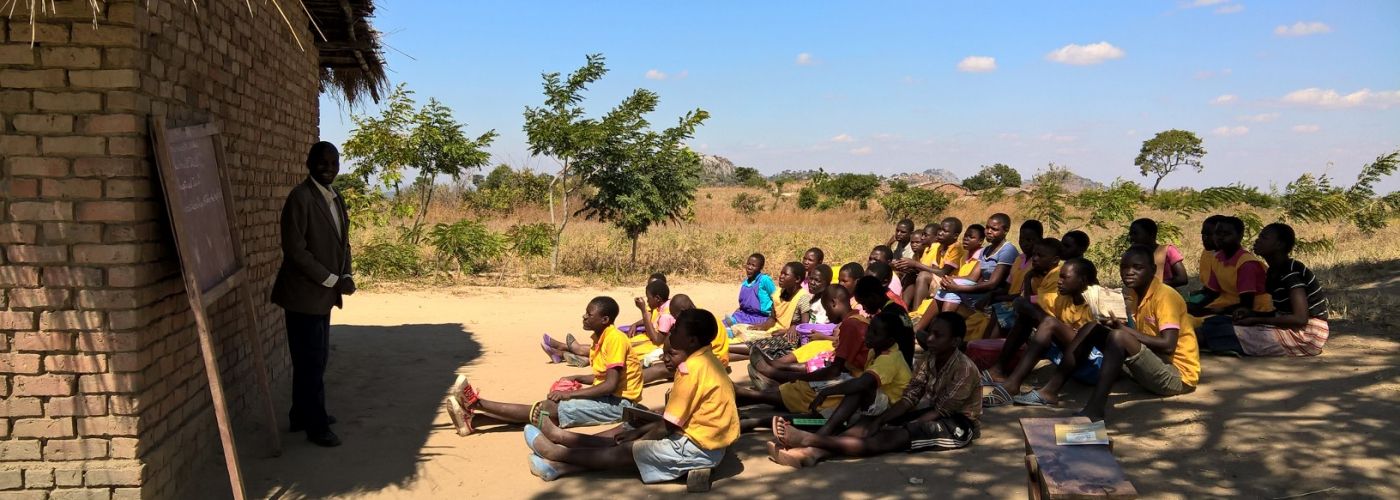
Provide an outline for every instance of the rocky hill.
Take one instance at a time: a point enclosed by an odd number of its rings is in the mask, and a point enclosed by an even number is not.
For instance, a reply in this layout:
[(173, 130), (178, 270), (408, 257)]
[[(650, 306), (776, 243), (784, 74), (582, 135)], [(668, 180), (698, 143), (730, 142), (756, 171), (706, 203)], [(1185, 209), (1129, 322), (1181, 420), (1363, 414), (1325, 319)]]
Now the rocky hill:
[(701, 154), (701, 180), (702, 184), (710, 185), (721, 184), (730, 184), (735, 182), (734, 172), (736, 167), (733, 162), (726, 158), (715, 155), (705, 155)]
[(960, 184), (961, 181), (957, 175), (945, 169), (928, 169), (922, 172), (912, 173), (903, 173), (892, 176), (890, 180), (901, 180), (913, 185), (938, 184)]

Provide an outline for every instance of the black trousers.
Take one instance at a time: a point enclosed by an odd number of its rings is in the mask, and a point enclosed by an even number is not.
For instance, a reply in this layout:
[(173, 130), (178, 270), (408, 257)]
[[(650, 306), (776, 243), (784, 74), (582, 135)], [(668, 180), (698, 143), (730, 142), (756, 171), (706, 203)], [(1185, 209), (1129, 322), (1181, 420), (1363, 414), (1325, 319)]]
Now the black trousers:
[(293, 372), (293, 401), (289, 417), (293, 425), (300, 424), (309, 433), (324, 431), (329, 428), (325, 400), (324, 375), (328, 360), (330, 316), (305, 314), (287, 310), (285, 314), (286, 327)]

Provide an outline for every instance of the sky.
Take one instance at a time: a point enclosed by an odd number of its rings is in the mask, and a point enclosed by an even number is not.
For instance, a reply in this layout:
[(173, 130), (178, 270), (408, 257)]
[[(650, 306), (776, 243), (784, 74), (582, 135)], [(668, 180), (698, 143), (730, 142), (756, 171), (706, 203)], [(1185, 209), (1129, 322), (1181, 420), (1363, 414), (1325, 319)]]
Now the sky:
[[(649, 119), (655, 128), (669, 127), (687, 111), (701, 107), (712, 115), (689, 143), (693, 149), (771, 174), (787, 169), (892, 174), (942, 167), (964, 178), (993, 163), (1007, 163), (1028, 178), (1052, 162), (1104, 183), (1121, 177), (1151, 185), (1132, 164), (1143, 141), (1173, 127), (1193, 131), (1205, 141), (1204, 172), (1178, 171), (1163, 181), (1163, 187), (1201, 187), (1239, 182), (1278, 190), (1304, 172), (1326, 173), (1348, 184), (1363, 165), (1400, 146), (1400, 2), (1214, 0), (1069, 2), (727, 2), (499, 2), (377, 0), (374, 26), (382, 32), (391, 84), (405, 83), (421, 102), (432, 96), (451, 108), (471, 138), (491, 128), (501, 135), (489, 148), (495, 162), (547, 171), (558, 167), (551, 159), (530, 156), (522, 128), (524, 107), (542, 105), (541, 73), (575, 71), (590, 52), (604, 54), (609, 73), (589, 89), (584, 105), (590, 116), (602, 115), (638, 87), (658, 92), (661, 102)], [(352, 132), (351, 113), (377, 113), (374, 103), (347, 106), (334, 91), (321, 96), (322, 139), (340, 143)], [(1381, 192), (1400, 190), (1400, 176), (1383, 181)]]

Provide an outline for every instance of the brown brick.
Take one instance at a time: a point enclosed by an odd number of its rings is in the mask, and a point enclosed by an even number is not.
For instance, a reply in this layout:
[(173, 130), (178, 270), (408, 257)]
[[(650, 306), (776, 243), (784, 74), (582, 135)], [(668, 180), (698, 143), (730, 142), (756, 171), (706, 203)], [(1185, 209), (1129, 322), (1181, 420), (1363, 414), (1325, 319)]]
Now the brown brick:
[(157, 207), (153, 202), (143, 201), (92, 201), (90, 202), (80, 202), (77, 206), (77, 220), (88, 222), (125, 222), (149, 220), (155, 217)]
[(40, 370), (40, 356), (36, 354), (0, 353), (0, 373), (23, 374), (37, 374)]
[[(34, 397), (11, 397), (13, 398), (0, 399), (0, 414), (10, 418), (31, 417), (41, 416), (43, 414), (41, 409), (40, 398)], [(4, 424), (0, 424), (0, 427), (4, 427)]]
[(11, 88), (49, 88), (65, 86), (64, 69), (45, 69), (29, 70), (7, 69), (0, 71), (0, 87)]
[(30, 198), (38, 198), (38, 190), (39, 184), (38, 179), (32, 179), (14, 178), (16, 179), (0, 180), (0, 194), (6, 199), (12, 200)]
[(56, 468), (54, 471), (55, 481), (58, 486), (81, 486), (83, 478), (83, 470), (80, 468), (73, 469), (61, 468)]
[(139, 418), (131, 416), (105, 416), (103, 417), (89, 417), (77, 419), (79, 433), (84, 436), (137, 436)]
[(73, 394), (73, 383), (76, 377), (72, 375), (49, 375), (18, 376), (14, 377), (14, 395), (19, 396), (67, 396)]
[(68, 254), (66, 246), (16, 245), (6, 246), (6, 256), (13, 263), (52, 263), (67, 262)]
[(9, 491), (0, 493), (0, 498), (7, 500), (45, 500), (49, 498), (46, 491), (38, 490), (24, 490), (22, 491)]
[(102, 110), (102, 99), (101, 94), (94, 92), (49, 92), (36, 90), (33, 94), (33, 105), (36, 110), (47, 111), (78, 112)]
[(74, 262), (89, 264), (115, 264), (138, 263), (142, 260), (143, 244), (107, 244), (105, 245), (75, 245), (73, 252)]
[(152, 195), (154, 180), (147, 179), (127, 180), (129, 179), (110, 179), (105, 182), (105, 186), (104, 197), (110, 199), (137, 198), (150, 198)]
[(126, 372), (122, 373), (105, 373), (79, 376), (80, 389), (86, 394), (131, 393), (138, 392), (142, 388), (143, 375), (139, 372)]
[[(96, 268), (74, 267), (43, 267), (42, 286), (85, 287), (101, 286), (103, 282), (102, 271)], [(75, 245), (74, 256), (80, 255), (79, 249), (84, 245)]]
[[(109, 360), (109, 365), (112, 371), (117, 372), (124, 372), (139, 371), (143, 370), (149, 366), (149, 355), (144, 355), (138, 352), (125, 352), (111, 354)], [(114, 311), (113, 315), (117, 314)]]
[(111, 267), (107, 269), (107, 286), (127, 288), (148, 285), (161, 279), (163, 275), (161, 264), (148, 264), (146, 265), (122, 266)]
[(100, 68), (102, 62), (100, 49), (84, 47), (44, 47), (39, 50), (44, 67), (81, 68)]
[(44, 331), (67, 331), (72, 330), (85, 331), (100, 328), (102, 324), (102, 313), (94, 311), (53, 311), (42, 313), (40, 320), (40, 329)]
[(108, 139), (109, 149), (109, 154), (116, 156), (146, 156), (147, 144), (146, 138), (128, 137), (112, 137)]
[(122, 331), (143, 328), (151, 324), (153, 319), (147, 311), (143, 310), (129, 310), (127, 311), (110, 311), (108, 314), (109, 328), (114, 331)]
[[(139, 488), (113, 488), (110, 500), (142, 500), (141, 491), (143, 489)], [(124, 6), (122, 5), (114, 5), (113, 7)]]
[(32, 418), (30, 419), (18, 419), (14, 421), (13, 436), (22, 438), (26, 437), (41, 438), (64, 438), (75, 437), (73, 418)]
[(35, 242), (36, 232), (36, 226), (32, 224), (12, 223), (0, 223), (0, 244), (31, 244)]
[(144, 111), (149, 103), (149, 99), (138, 92), (122, 90), (115, 90), (106, 92), (106, 111)]
[(59, 397), (50, 398), (43, 404), (44, 414), (51, 417), (70, 416), (99, 416), (107, 414), (107, 402), (106, 397), (101, 395), (93, 396)]
[(86, 472), (86, 484), (90, 486), (136, 486), (141, 484), (143, 468), (142, 464), (134, 464), (117, 467), (89, 467)]
[(42, 242), (47, 244), (66, 243), (98, 243), (102, 241), (102, 226), (98, 224), (87, 224), (68, 222), (47, 222), (42, 225)]
[(55, 201), (33, 201), (31, 202), (13, 202), (9, 204), (9, 213), (12, 220), (17, 221), (61, 221), (73, 219), (73, 207), (71, 202)]
[(146, 305), (137, 295), (128, 290), (80, 290), (75, 304), (78, 308), (103, 310), (114, 309), (133, 309)]
[(69, 32), (67, 24), (52, 24), (36, 23), (32, 25), (26, 22), (11, 23), (9, 40), (14, 41), (41, 43), (65, 43), (69, 41)]
[(73, 87), (82, 88), (136, 88), (140, 86), (140, 77), (138, 71), (131, 69), (114, 69), (112, 70), (73, 70), (68, 72), (69, 79)]
[(110, 414), (115, 415), (126, 415), (130, 416), (140, 414), (144, 407), (137, 398), (128, 394), (115, 394), (110, 397), (108, 409)]
[(107, 361), (104, 355), (82, 355), (50, 354), (44, 358), (44, 366), (46, 371), (52, 373), (85, 373), (89, 374), (105, 372), (107, 368)]
[(84, 117), (81, 121), (80, 132), (85, 134), (100, 135), (131, 134), (145, 130), (144, 121), (135, 115), (127, 114), (111, 114), (107, 115), (92, 115)]
[[(165, 225), (151, 222), (131, 224), (104, 224), (103, 241), (109, 244), (122, 243), (145, 242), (162, 240), (169, 228)], [(164, 254), (159, 246), (151, 247), (155, 244), (146, 244), (143, 248), (143, 259), (148, 260), (158, 258)]]
[(23, 351), (66, 351), (73, 349), (75, 335), (71, 333), (43, 332), (17, 332), (15, 335), (14, 348)]
[(111, 500), (110, 494), (110, 490), (105, 487), (100, 489), (62, 489), (54, 490), (48, 495), (48, 500)]
[(143, 169), (138, 167), (138, 163), (134, 159), (120, 158), (81, 158), (74, 161), (73, 168), (73, 175), (77, 177), (139, 177), (147, 172)]
[(23, 488), (22, 474), (22, 470), (16, 469), (6, 469), (4, 470), (0, 470), (0, 490), (8, 490)]
[(27, 133), (48, 134), (71, 133), (73, 129), (74, 120), (72, 115), (44, 114), (23, 114), (15, 115), (12, 122), (16, 131)]
[(43, 449), (44, 460), (52, 461), (80, 460), (106, 458), (108, 454), (108, 444), (106, 440), (100, 439), (69, 439), (67, 440), (49, 440)]
[(69, 160), (60, 158), (22, 157), (12, 157), (5, 162), (5, 168), (9, 175), (18, 176), (57, 177), (67, 177), (69, 170)]
[(4, 151), (8, 155), (14, 155), (18, 156), (29, 155), (37, 155), (39, 151), (37, 146), (38, 142), (35, 136), (5, 135), (0, 137), (0, 151)]
[(20, 66), (33, 65), (35, 62), (35, 50), (28, 45), (14, 44), (4, 44), (0, 46), (0, 65), (9, 66)]
[(68, 300), (70, 291), (62, 289), (41, 288), (37, 289), (15, 289), (10, 292), (10, 306), (19, 309), (52, 309), (61, 307)]
[(130, 352), (139, 350), (141, 346), (140, 334), (133, 332), (100, 332), (86, 331), (79, 334), (77, 345), (77, 350), (84, 352)]
[(102, 198), (102, 193), (101, 181), (96, 179), (44, 179), (42, 185), (44, 197), (52, 199), (81, 199)]
[(33, 327), (33, 319), (34, 313), (30, 312), (4, 311), (0, 311), (0, 330), (31, 330)]
[(49, 155), (100, 155), (105, 153), (105, 139), (100, 137), (75, 137), (43, 137), (41, 141), (41, 148), (44, 154)]
[(0, 462), (32, 460), (38, 460), (41, 458), (40, 449), (40, 441), (36, 440), (9, 440), (7, 441), (0, 441)]
[(0, 90), (0, 112), (27, 112), (32, 110), (32, 103), (30, 91), (24, 90)]
[(139, 40), (136, 29), (130, 27), (107, 25), (93, 26), (86, 23), (74, 26), (72, 33), (73, 44), (88, 45), (136, 47)]
[(37, 468), (28, 468), (24, 470), (25, 487), (31, 489), (46, 489), (54, 487), (54, 482), (53, 469), (46, 467), (40, 466)]
[(137, 458), (140, 440), (133, 438), (114, 437), (110, 439), (109, 449), (111, 458)]

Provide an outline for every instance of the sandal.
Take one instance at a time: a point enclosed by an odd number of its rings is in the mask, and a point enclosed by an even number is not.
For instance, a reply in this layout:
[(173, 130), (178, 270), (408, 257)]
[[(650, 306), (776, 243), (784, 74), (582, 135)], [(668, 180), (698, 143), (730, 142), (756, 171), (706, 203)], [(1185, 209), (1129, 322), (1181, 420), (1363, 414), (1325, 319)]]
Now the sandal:
[(563, 356), (555, 349), (551, 347), (552, 339), (548, 334), (543, 334), (542, 339), (541, 346), (543, 350), (549, 357), (552, 364), (562, 363), (564, 360)]
[(453, 396), (447, 399), (447, 409), (459, 436), (466, 436), (475, 432), (473, 421), (475, 411), (469, 408), (463, 408)]
[(989, 370), (980, 370), (980, 385), (985, 387), (986, 386), (992, 386), (996, 384), (991, 375)]
[(1011, 405), (1014, 399), (1010, 393), (1000, 384), (993, 382), (985, 386), (991, 388), (991, 393), (983, 396), (982, 401), (983, 408), (993, 408)]
[(550, 412), (544, 409), (544, 402), (540, 401), (532, 405), (529, 414), (530, 424), (538, 428), (543, 428), (543, 419), (550, 419)]
[(1044, 399), (1037, 389), (1032, 391), (1014, 396), (1012, 399), (1015, 404), (1019, 406), (1046, 407), (1053, 407), (1057, 405)]

